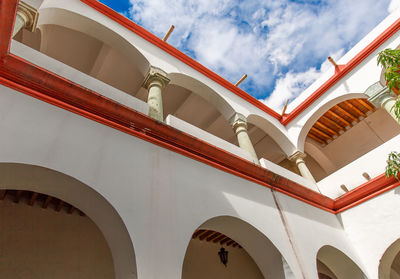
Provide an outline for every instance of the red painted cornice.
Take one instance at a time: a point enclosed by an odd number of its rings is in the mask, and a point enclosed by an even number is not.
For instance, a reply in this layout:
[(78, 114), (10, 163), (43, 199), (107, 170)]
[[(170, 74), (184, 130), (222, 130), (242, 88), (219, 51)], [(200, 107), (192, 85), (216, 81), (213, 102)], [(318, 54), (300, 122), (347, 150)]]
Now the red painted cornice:
[[(399, 185), (399, 181), (380, 176), (366, 183), (335, 200), (313, 191), (286, 178), (275, 174), (270, 171), (198, 139), (116, 102), (44, 69), (8, 52), (9, 41), (11, 37), (12, 23), (14, 19), (17, 0), (0, 1), (0, 15), (6, 16), (0, 18), (0, 37), (2, 41), (0, 46), (2, 61), (0, 65), (0, 84), (43, 101), (87, 118), (143, 140), (178, 153), (244, 179), (279, 192), (331, 213), (336, 214), (359, 204)], [(6, 10), (12, 17), (6, 15)]]
[(81, 1), (130, 30), (161, 49), (188, 65), (242, 98), (268, 114), (281, 121), (284, 126), (289, 123), (339, 81), (358, 65), (389, 38), (400, 29), (400, 19), (391, 25), (372, 42), (367, 46), (345, 65), (340, 65), (340, 69), (329, 79), (314, 92), (303, 102), (290, 113), (282, 116), (261, 102), (223, 78), (167, 43), (137, 24), (103, 4), (95, 0), (81, 0)]

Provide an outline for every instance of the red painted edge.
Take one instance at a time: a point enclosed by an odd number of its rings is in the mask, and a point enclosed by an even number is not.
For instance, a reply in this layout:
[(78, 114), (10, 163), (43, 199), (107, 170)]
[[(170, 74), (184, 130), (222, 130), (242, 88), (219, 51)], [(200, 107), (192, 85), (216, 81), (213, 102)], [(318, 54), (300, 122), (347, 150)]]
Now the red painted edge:
[(260, 101), (250, 95), (241, 89), (193, 59), (159, 38), (134, 22), (122, 15), (96, 0), (80, 0), (84, 3), (118, 23), (166, 52), (211, 79), (227, 89), (275, 118), (279, 120), (281, 119), (281, 115), (265, 105)]
[[(400, 185), (400, 182), (395, 179), (389, 179), (381, 175), (364, 184), (335, 200), (313, 191), (286, 178), (275, 174), (259, 166), (173, 128), (116, 102), (35, 65), (19, 57), (8, 53), (9, 43), (2, 42), (3, 51), (6, 50), (6, 54), (3, 53), (2, 62), (0, 66), (0, 83), (6, 86), (33, 97), (131, 135), (214, 167), (221, 170), (274, 190), (331, 213), (337, 214), (390, 190)], [(5, 38), (9, 41), (11, 36), (12, 24), (5, 25), (2, 21), (11, 19), (0, 17), (0, 38)], [(4, 9), (8, 8), (14, 17), (17, 0), (8, 1), (0, 1), (0, 15), (4, 13)]]
[(335, 73), (335, 74), (322, 85), (290, 113), (282, 116), (258, 100), (207, 68), (162, 40), (142, 27), (138, 25), (129, 19), (96, 0), (80, 0), (84, 3), (120, 24), (171, 55), (213, 80), (232, 92), (280, 121), (283, 125), (287, 125), (309, 106), (314, 102), (342, 78), (358, 65), (389, 38), (400, 29), (400, 18), (389, 27), (345, 65), (339, 65), (339, 69)]

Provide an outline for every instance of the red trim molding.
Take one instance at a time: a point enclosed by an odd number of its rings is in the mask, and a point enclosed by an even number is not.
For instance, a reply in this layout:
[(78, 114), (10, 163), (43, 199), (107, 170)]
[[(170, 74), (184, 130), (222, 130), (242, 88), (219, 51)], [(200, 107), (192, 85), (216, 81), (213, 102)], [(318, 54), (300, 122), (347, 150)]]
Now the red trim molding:
[(336, 214), (355, 206), (400, 185), (397, 180), (386, 178), (382, 175), (366, 183), (335, 200), (313, 191), (286, 178), (273, 173), (259, 166), (173, 128), (103, 96), (33, 64), (21, 58), (9, 53), (8, 49), (15, 15), (17, 0), (0, 1), (0, 15), (6, 15), (0, 18), (0, 38), (2, 38), (0, 45), (1, 62), (0, 67), (0, 84), (11, 88), (25, 94), (123, 132), (151, 143), (178, 153), (244, 179), (279, 192), (331, 213)]
[(80, 0), (84, 3), (120, 24), (131, 31), (153, 44), (214, 81), (263, 111), (280, 120), (283, 125), (287, 125), (320, 97), (346, 75), (357, 66), (389, 38), (398, 31), (400, 30), (400, 19), (391, 25), (372, 42), (345, 65), (340, 65), (340, 71), (335, 71), (335, 74), (322, 85), (290, 113), (282, 116), (261, 102), (204, 66), (167, 43), (137, 24), (103, 4), (96, 0)]

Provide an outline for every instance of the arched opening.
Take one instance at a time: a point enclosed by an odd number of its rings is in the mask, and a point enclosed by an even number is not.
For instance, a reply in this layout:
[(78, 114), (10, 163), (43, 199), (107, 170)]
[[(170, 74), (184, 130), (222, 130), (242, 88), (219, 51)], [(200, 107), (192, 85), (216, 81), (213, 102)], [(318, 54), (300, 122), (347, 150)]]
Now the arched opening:
[(400, 239), (398, 239), (387, 248), (389, 249), (386, 250), (381, 258), (379, 265), (379, 278), (382, 279), (396, 279), (400, 278)]
[[(167, 77), (171, 80), (162, 92), (164, 119), (171, 115), (213, 135), (232, 144), (237, 145), (237, 140), (233, 130), (228, 120), (233, 116), (235, 112), (231, 105), (221, 96), (212, 89), (203, 83), (189, 76), (178, 73), (170, 73)], [(136, 97), (146, 102), (148, 94), (147, 89), (141, 88)]]
[(363, 155), (383, 144), (400, 133), (400, 127), (384, 109), (377, 109), (367, 100), (363, 94), (350, 94), (340, 97), (329, 102), (320, 108), (305, 124), (299, 138), (298, 146), (304, 146), (305, 153), (309, 155), (305, 160), (311, 172), (317, 181), (322, 179), (357, 159)]
[(143, 55), (131, 44), (119, 35), (98, 23), (81, 15), (66, 10), (55, 8), (47, 8), (39, 10), (40, 14), (37, 31), (34, 33), (24, 30), (18, 33), (14, 39), (40, 52), (118, 89), (131, 95), (135, 95), (142, 85), (145, 75), (149, 68), (149, 63)]
[(7, 269), (2, 270), (2, 275), (6, 278), (116, 278), (137, 278), (135, 256), (131, 240), (124, 224), (119, 215), (109, 202), (88, 186), (65, 174), (52, 170), (37, 166), (23, 164), (1, 163), (0, 168), (0, 199), (1, 215), (0, 221), (2, 237), (0, 239), (2, 251), (8, 251), (3, 259), (6, 263)]
[(327, 245), (319, 249), (317, 256), (316, 263), (319, 279), (365, 279), (366, 277), (362, 271), (352, 259), (339, 250), (331, 246)]
[[(184, 260), (182, 276), (183, 279), (202, 278), (271, 278), (278, 279), (291, 278), (292, 272), (286, 261), (275, 246), (265, 235), (249, 224), (237, 218), (226, 216), (220, 216), (209, 220), (200, 226), (194, 233), (189, 243)], [(218, 253), (223, 247), (228, 253), (228, 259), (226, 267), (222, 262)]]

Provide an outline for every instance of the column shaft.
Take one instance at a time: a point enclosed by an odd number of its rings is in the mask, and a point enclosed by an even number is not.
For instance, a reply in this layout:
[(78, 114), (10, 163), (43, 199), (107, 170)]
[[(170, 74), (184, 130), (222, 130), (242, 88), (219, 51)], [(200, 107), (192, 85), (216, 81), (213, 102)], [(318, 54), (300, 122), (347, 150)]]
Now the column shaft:
[(392, 109), (394, 105), (396, 102), (397, 97), (394, 93), (390, 91), (388, 87), (386, 86), (381, 85), (380, 82), (376, 82), (369, 87), (368, 88), (365, 92), (365, 93), (368, 97), (368, 101), (369, 101), (377, 108), (384, 108), (399, 124), (399, 120), (396, 117), (393, 110)]
[(12, 37), (14, 37), (19, 31), (25, 27), (26, 23), (26, 18), (18, 11), (16, 15), (15, 20), (13, 32)]
[(149, 107), (148, 115), (153, 118), (163, 123), (163, 107), (162, 92), (165, 86), (169, 83), (169, 79), (166, 77), (166, 73), (160, 69), (155, 67), (151, 67), (149, 72), (145, 80), (143, 85), (148, 91), (148, 98), (147, 102)]
[(243, 149), (249, 152), (249, 153), (252, 157), (254, 163), (260, 165), (259, 160), (256, 153), (253, 145), (248, 134), (247, 127), (247, 122), (246, 118), (242, 115), (237, 113), (230, 120), (235, 133), (237, 137), (239, 146)]
[(316, 185), (316, 182), (313, 176), (306, 165), (304, 159), (306, 155), (303, 153), (299, 151), (297, 151), (289, 157), (289, 160), (296, 163), (296, 165), (302, 177), (303, 177), (315, 183)]

